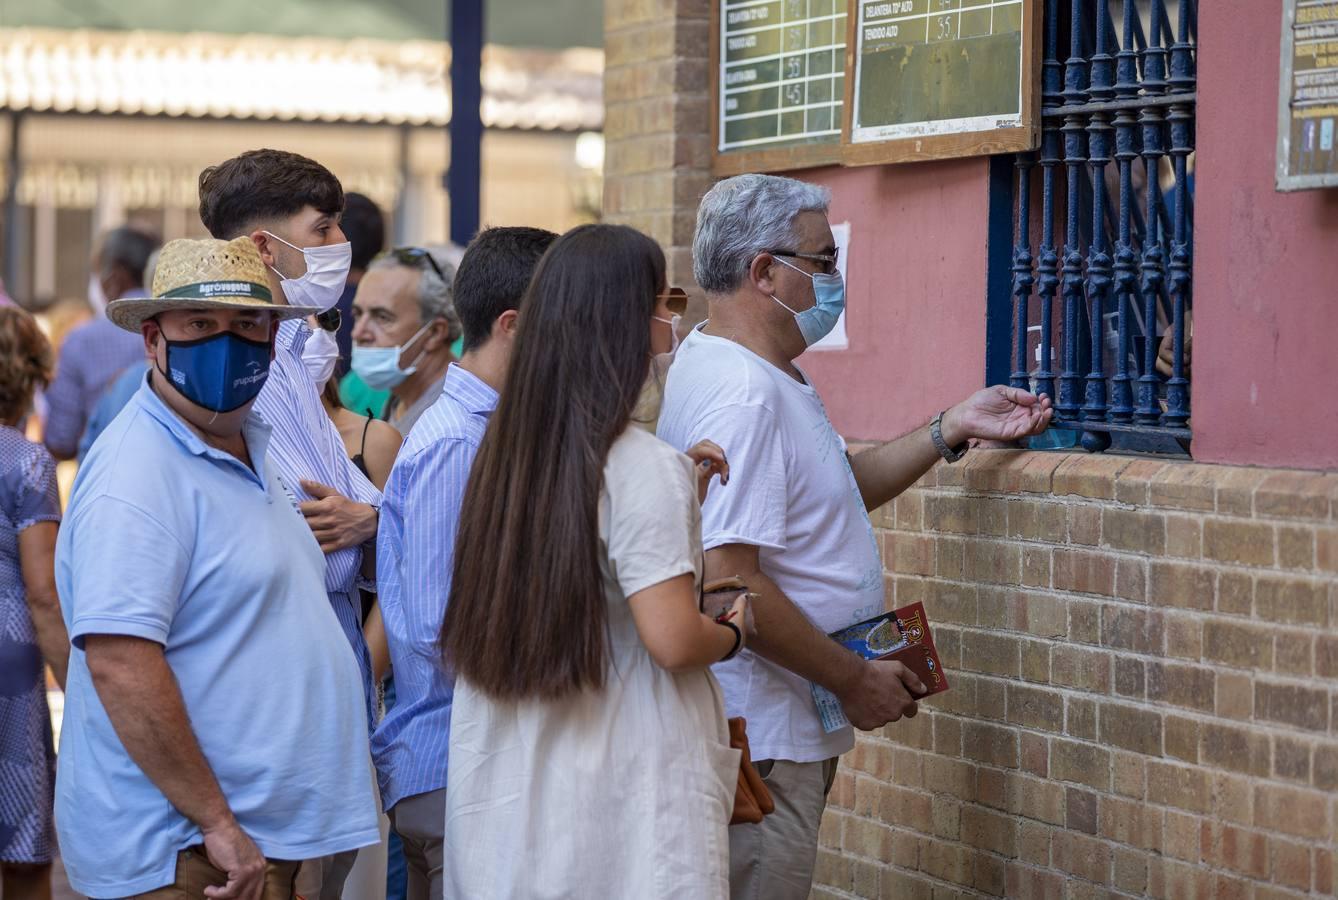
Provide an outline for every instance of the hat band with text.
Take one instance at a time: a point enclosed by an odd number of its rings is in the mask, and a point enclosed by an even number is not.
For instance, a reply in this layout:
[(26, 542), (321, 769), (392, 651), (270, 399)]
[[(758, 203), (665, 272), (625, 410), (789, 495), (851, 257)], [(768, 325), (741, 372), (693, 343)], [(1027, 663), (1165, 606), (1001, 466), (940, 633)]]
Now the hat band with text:
[(268, 287), (247, 281), (208, 281), (184, 285), (169, 290), (153, 299), (172, 300), (211, 300), (221, 298), (233, 299), (248, 298), (268, 303), (272, 302), (272, 294)]

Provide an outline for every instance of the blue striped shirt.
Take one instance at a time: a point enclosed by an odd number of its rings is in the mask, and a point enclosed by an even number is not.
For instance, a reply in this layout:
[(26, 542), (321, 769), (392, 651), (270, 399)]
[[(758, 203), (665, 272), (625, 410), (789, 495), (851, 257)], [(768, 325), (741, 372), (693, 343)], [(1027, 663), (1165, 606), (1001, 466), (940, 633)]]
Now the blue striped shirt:
[[(287, 320), (280, 325), (268, 378), (253, 408), (273, 428), (267, 455), (299, 502), (314, 499), (300, 488), (302, 479), (327, 485), (354, 502), (376, 505), (382, 497), (373, 484), (350, 462), (342, 438), (322, 404), (318, 391), (302, 361), (302, 349), (312, 332), (302, 320)], [(362, 562), (362, 548), (353, 547), (326, 554), (325, 587), (332, 607), (356, 657), (363, 679), (370, 724), (375, 721), (370, 659), (362, 629), (361, 606), (357, 592)]]
[(454, 363), (448, 369), (440, 398), (420, 417), (403, 444), (387, 482), (378, 535), (379, 594), (398, 699), (372, 737), (372, 748), (386, 810), (402, 799), (446, 787), (449, 730), (454, 679), (441, 665), (438, 638), (450, 589), (457, 524), (470, 469), (499, 396), (490, 386)]

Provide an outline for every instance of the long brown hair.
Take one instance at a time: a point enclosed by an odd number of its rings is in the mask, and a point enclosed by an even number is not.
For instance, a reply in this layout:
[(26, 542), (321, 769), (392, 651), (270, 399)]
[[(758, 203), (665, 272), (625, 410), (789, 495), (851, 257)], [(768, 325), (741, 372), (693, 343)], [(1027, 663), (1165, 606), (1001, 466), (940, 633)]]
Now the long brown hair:
[(461, 511), (450, 596), (441, 634), (446, 664), (482, 692), (497, 700), (553, 699), (603, 685), (608, 655), (606, 603), (602, 585), (597, 509), (604, 465), (612, 444), (625, 429), (647, 374), (650, 356), (649, 325), (657, 292), (664, 288), (665, 256), (652, 239), (626, 226), (597, 224), (577, 227), (556, 240), (542, 258), (520, 307), (519, 327), (506, 385), (472, 468)]
[(21, 419), (29, 409), (36, 389), (48, 385), (53, 375), (54, 354), (50, 343), (31, 314), (18, 307), (0, 306), (0, 423)]

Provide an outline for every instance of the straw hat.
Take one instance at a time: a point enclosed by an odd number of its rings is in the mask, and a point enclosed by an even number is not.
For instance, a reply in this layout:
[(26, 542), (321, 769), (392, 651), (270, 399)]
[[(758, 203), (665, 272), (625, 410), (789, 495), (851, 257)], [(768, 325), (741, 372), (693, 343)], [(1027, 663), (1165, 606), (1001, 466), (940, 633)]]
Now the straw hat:
[(213, 239), (194, 240), (180, 239), (171, 241), (162, 247), (153, 279), (151, 297), (119, 299), (108, 304), (106, 314), (113, 323), (126, 330), (138, 333), (142, 322), (165, 311), (180, 309), (246, 309), (270, 311), (282, 319), (318, 314), (322, 310), (275, 303), (268, 285), (265, 266), (255, 245), (249, 237), (242, 236), (229, 241)]

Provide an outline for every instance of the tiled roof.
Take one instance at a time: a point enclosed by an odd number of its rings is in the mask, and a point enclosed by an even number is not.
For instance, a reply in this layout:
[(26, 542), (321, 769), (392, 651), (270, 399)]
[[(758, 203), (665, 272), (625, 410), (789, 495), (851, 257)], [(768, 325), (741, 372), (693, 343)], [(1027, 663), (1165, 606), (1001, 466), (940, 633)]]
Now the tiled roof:
[[(22, 28), (0, 30), (0, 109), (63, 112), (139, 114), (181, 117), (426, 125), (444, 125), (450, 120), (449, 45), (438, 41), (298, 39), (256, 35), (182, 34)], [(585, 48), (552, 51), (489, 46), (484, 50), (482, 119), (491, 128), (581, 131), (602, 127), (602, 51)]]

